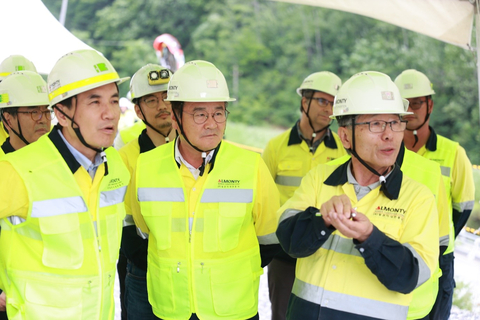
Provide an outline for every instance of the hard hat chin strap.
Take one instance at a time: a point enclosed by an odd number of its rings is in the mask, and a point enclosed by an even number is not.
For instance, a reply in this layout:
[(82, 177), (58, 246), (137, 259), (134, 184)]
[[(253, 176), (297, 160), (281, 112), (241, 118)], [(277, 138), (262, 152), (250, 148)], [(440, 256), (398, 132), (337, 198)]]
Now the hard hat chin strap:
[(3, 122), (7, 125), (9, 129), (25, 143), (25, 145), (29, 145), (30, 144), (23, 135), (22, 132), (21, 126), (19, 120), (18, 113), (17, 116), (17, 123), (19, 132), (18, 132), (8, 125), (8, 123), (5, 118), (4, 115), (4, 111), (2, 110), (1, 114), (1, 118)]
[(392, 197), (388, 190), (386, 186), (386, 179), (384, 175), (388, 173), (388, 168), (381, 174), (374, 169), (363, 160), (358, 154), (355, 149), (355, 120), (354, 118), (352, 125), (352, 147), (350, 151), (354, 157), (355, 156), (359, 161), (359, 162), (371, 172), (376, 175), (379, 176), (379, 181), (381, 184), (381, 191), (390, 199), (392, 199)]
[[(332, 122), (331, 120), (328, 125), (324, 127), (319, 130), (315, 130), (315, 129), (310, 118), (309, 113), (311, 102), (313, 99), (313, 94), (309, 99), (307, 110), (305, 113), (306, 116), (309, 124), (313, 132), (312, 131), (312, 136), (310, 140), (310, 152), (314, 153), (313, 152), (313, 144), (315, 139), (317, 135), (317, 133), (319, 133), (329, 128)], [(303, 111), (303, 107), (302, 105), (302, 109)]]
[(60, 112), (62, 114), (68, 119), (71, 121), (71, 127), (75, 133), (81, 143), (88, 148), (89, 148), (100, 154), (102, 160), (105, 165), (105, 172), (104, 176), (108, 175), (108, 167), (106, 153), (104, 152), (104, 148), (98, 148), (94, 147), (87, 143), (83, 136), (81, 132), (78, 124), (74, 121), (76, 110), (76, 97), (75, 95), (72, 99), (72, 106), (73, 104), (73, 100), (75, 100), (75, 107), (74, 105), (75, 110), (73, 116), (73, 117), (68, 116), (68, 115), (55, 105), (54, 108)]

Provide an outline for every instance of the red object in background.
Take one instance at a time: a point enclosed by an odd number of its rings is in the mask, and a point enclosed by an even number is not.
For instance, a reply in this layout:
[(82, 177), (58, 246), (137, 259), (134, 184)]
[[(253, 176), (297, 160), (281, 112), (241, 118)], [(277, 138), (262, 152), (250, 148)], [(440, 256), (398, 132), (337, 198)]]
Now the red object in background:
[(153, 46), (156, 52), (160, 65), (164, 66), (174, 71), (178, 70), (185, 62), (183, 51), (179, 42), (175, 37), (167, 33), (164, 33), (156, 38), (153, 43)]

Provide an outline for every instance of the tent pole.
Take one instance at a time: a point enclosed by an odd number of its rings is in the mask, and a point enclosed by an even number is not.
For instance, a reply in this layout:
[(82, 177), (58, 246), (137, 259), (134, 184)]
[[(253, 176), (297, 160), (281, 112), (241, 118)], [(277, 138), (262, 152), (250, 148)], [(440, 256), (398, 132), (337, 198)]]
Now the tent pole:
[(61, 26), (65, 26), (66, 15), (67, 11), (68, 4), (68, 0), (63, 0), (62, 3), (60, 15), (59, 20), (59, 22), (63, 25)]

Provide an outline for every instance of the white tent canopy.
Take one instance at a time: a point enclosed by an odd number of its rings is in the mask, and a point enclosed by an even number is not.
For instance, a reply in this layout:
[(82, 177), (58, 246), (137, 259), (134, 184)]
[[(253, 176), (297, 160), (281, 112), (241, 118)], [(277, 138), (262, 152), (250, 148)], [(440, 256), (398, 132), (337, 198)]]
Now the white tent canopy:
[(408, 29), (451, 44), (470, 50), (474, 50), (471, 46), (473, 23), (475, 16), (476, 20), (477, 82), (480, 100), (480, 60), (477, 55), (480, 51), (480, 14), (477, 10), (479, 0), (272, 0), (276, 1), (322, 7), (353, 13), (369, 17)]
[(428, 36), (436, 39), (468, 49), (470, 48), (471, 38), (475, 8), (473, 4), (467, 0), (274, 0), (278, 1), (328, 8), (357, 14), (369, 17), (402, 27)]
[(2, 0), (0, 3), (0, 9), (2, 13), (0, 20), (1, 45), (0, 48), (0, 62), (11, 55), (22, 55), (33, 62), (38, 72), (44, 74), (48, 74), (51, 70), (58, 59), (65, 54), (71, 51), (81, 49), (93, 49), (87, 45), (76, 37), (60, 24), (40, 0)]

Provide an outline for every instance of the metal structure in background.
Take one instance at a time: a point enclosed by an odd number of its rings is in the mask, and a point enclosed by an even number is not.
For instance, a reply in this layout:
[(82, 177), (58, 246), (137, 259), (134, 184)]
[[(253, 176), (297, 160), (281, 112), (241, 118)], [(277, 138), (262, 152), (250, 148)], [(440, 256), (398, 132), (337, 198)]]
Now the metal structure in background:
[[(478, 7), (479, 0), (366, 0), (359, 1), (357, 0), (272, 0), (274, 1), (291, 3), (328, 8), (357, 14), (383, 21), (439, 40), (448, 43), (458, 46), (471, 51), (476, 51), (477, 79), (478, 91), (480, 100), (480, 60), (478, 55), (480, 51), (480, 15), (478, 11)], [(476, 48), (472, 47), (472, 38), (473, 22), (475, 18), (476, 24)]]
[(179, 42), (175, 37), (167, 33), (164, 33), (156, 38), (153, 43), (153, 46), (157, 55), (158, 61), (159, 59), (159, 64), (167, 68), (168, 68), (174, 72), (180, 68), (185, 63), (185, 59), (183, 51)]

